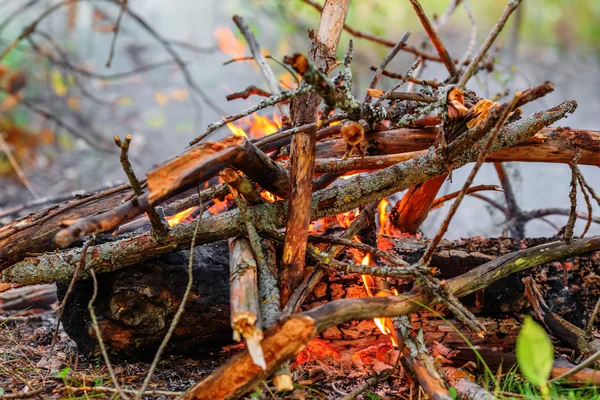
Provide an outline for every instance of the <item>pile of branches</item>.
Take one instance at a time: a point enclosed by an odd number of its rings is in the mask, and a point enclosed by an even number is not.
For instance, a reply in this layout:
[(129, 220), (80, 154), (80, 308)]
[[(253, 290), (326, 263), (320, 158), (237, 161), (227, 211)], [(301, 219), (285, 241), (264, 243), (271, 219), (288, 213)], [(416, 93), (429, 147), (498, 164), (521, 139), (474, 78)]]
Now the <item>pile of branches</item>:
[[(486, 330), (458, 299), (518, 271), (600, 249), (600, 237), (573, 239), (577, 187), (598, 200), (576, 165), (600, 165), (600, 133), (563, 128), (553, 129), (546, 127), (574, 112), (578, 104), (568, 100), (548, 109), (524, 116), (518, 108), (551, 92), (554, 86), (548, 82), (516, 92), (506, 103), (496, 103), (464, 88), (471, 77), (479, 71), (489, 69), (492, 62), (487, 54), (506, 21), (522, 1), (512, 0), (480, 48), (475, 53), (475, 41), (461, 60), (452, 59), (436, 31), (460, 1), (454, 1), (444, 17), (431, 22), (417, 0), (410, 0), (437, 53), (431, 54), (407, 44), (410, 35), (407, 31), (375, 70), (370, 87), (362, 102), (355, 96), (351, 68), (353, 50), (351, 41), (341, 63), (335, 55), (342, 28), (360, 38), (382, 41), (344, 26), (350, 0), (325, 1), (317, 31), (310, 32), (311, 44), (308, 54), (297, 53), (283, 59), (302, 79), (297, 89), (282, 91), (254, 36), (241, 16), (234, 18), (264, 76), (270, 91), (250, 87), (236, 98), (259, 94), (267, 97), (249, 109), (212, 124), (180, 154), (158, 165), (139, 181), (128, 160), (130, 137), (115, 139), (130, 184), (79, 197), (40, 210), (0, 227), (0, 271), (7, 286), (76, 281), (123, 268), (166, 253), (224, 239), (229, 241), (231, 276), (231, 324), (238, 339), (244, 339), (248, 347), (184, 394), (186, 399), (238, 398), (275, 373), (278, 388), (290, 388), (291, 382), (286, 365), (309, 341), (328, 327), (347, 321), (383, 317), (392, 317), (396, 339), (407, 368), (411, 368), (432, 398), (449, 398), (446, 382), (425, 365), (405, 316), (428, 304), (442, 303), (470, 329), (484, 336)], [(481, 189), (470, 187), (476, 174), (484, 162), (495, 162), (500, 172), (505, 161), (537, 161), (570, 163), (573, 173), (569, 219), (562, 240), (502, 256), (448, 281), (438, 280), (428, 264), (465, 195)], [(455, 200), (446, 218), (419, 261), (411, 264), (384, 250), (352, 240), (359, 231), (374, 223), (373, 217), (380, 199), (403, 190), (408, 190), (389, 215), (396, 228), (405, 233), (415, 233), (432, 208), (451, 198)], [(298, 314), (299, 307), (328, 269), (384, 277), (401, 277), (416, 281), (414, 290), (395, 296), (337, 300)], [(217, 142), (207, 141), (208, 135), (227, 124), (270, 106), (278, 107), (284, 126), (275, 134), (254, 140), (233, 136)], [(361, 211), (341, 236), (309, 235), (310, 222), (357, 209)], [(436, 201), (437, 190), (453, 170), (472, 162), (474, 166), (461, 191)], [(335, 260), (347, 246), (381, 258), (380, 267)], [(403, 76), (386, 70), (387, 64), (401, 51), (409, 51), (418, 59)], [(441, 62), (449, 72), (443, 81), (419, 78), (425, 63)], [(195, 220), (169, 227), (164, 218), (196, 206)], [(385, 92), (376, 87), (382, 74), (398, 79), (397, 85)], [(230, 195), (225, 212), (209, 216), (203, 211)], [(267, 254), (274, 242), (283, 247), (279, 266)], [(161, 348), (166, 344), (185, 306), (185, 296)], [(332, 186), (341, 175), (362, 173)], [(277, 198), (272, 203), (260, 195), (264, 190)], [(508, 220), (523, 216), (512, 213), (510, 207), (505, 210)], [(140, 393), (147, 389), (155, 362)], [(317, 265), (312, 269), (306, 269), (307, 258)], [(218, 175), (225, 183), (212, 184)], [(207, 182), (212, 183), (206, 190), (198, 189)], [(400, 91), (407, 82), (411, 90)]]

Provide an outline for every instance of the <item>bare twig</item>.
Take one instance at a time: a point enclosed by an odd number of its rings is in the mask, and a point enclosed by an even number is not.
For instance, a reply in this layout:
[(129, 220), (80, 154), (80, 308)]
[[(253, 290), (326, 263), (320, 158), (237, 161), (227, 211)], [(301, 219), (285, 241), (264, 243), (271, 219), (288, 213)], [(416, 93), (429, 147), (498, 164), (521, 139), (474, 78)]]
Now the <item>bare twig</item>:
[(577, 217), (577, 184), (578, 180), (577, 178), (578, 172), (577, 163), (581, 155), (581, 152), (578, 152), (569, 165), (571, 169), (571, 180), (570, 185), (571, 189), (569, 194), (570, 204), (570, 213), (569, 217), (564, 234), (563, 239), (565, 242), (569, 243), (573, 240), (574, 227)]
[(121, 8), (118, 15), (117, 19), (113, 28), (113, 33), (114, 33), (110, 48), (109, 56), (106, 64), (106, 68), (110, 68), (115, 51), (117, 38), (119, 33), (121, 23), (123, 15), (124, 15), (128, 5), (128, 0), (114, 0), (121, 3)]
[[(394, 47), (397, 43), (373, 35), (361, 32), (351, 27), (344, 23), (343, 29), (347, 31), (351, 35), (355, 37), (364, 39), (372, 41), (383, 45), (389, 47)], [(402, 49), (403, 51), (408, 52), (425, 59), (438, 62), (442, 61), (439, 57), (433, 54), (428, 53), (418, 49), (412, 46), (404, 46)], [(311, 0), (301, 0), (305, 3), (310, 5), (321, 12), (323, 10), (322, 6)]]
[(66, 305), (75, 284), (78, 279), (79, 272), (83, 267), (85, 263), (85, 258), (87, 251), (89, 247), (94, 241), (95, 237), (92, 237), (87, 241), (83, 247), (80, 260), (74, 272), (73, 277), (71, 281), (60, 305), (58, 311), (58, 316), (56, 325), (55, 329), (50, 346), (49, 353), (50, 353), (49, 357), (53, 356), (52, 355), (53, 349), (55, 344), (58, 337), (60, 325)]
[[(262, 53), (257, 40), (253, 33), (247, 25), (242, 17), (236, 15), (232, 18), (245, 38), (266, 82), (270, 89), (272, 94), (276, 95), (281, 93), (281, 90), (274, 74), (265, 57)], [(277, 103), (277, 107), (281, 115), (283, 124), (287, 125), (291, 122), (289, 112), (289, 105), (282, 103)]]
[[(434, 79), (427, 80), (425, 79), (421, 79), (417, 77), (408, 77), (407, 82), (419, 84), (424, 84), (432, 87), (433, 88), (437, 88), (442, 84), (438, 80)], [(386, 70), (382, 70), (382, 75), (394, 79), (406, 79), (403, 75)], [(377, 67), (371, 64), (370, 68), (372, 71), (376, 71)]]
[[(375, 105), (379, 105), (382, 101), (386, 99), (393, 94), (394, 91), (406, 83), (407, 79), (411, 77), (413, 73), (420, 64), (422, 60), (416, 60), (405, 74), (403, 79), (402, 79), (386, 92), (379, 98)], [(434, 103), (438, 101), (435, 98), (434, 101), (426, 101), (429, 103)]]
[(595, 319), (597, 315), (600, 310), (600, 296), (597, 301), (593, 311), (590, 317), (586, 330), (586, 335), (590, 338), (592, 337), (592, 333), (593, 333)]
[[(477, 192), (484, 191), (498, 191), (502, 193), (503, 189), (496, 185), (479, 185), (477, 186), (473, 186), (468, 189), (466, 194), (470, 195)], [(458, 191), (439, 197), (432, 203), (431, 210), (441, 207), (444, 203), (457, 197), (461, 193)]]
[(498, 133), (517, 103), (520, 96), (520, 92), (517, 92), (513, 98), (512, 102), (506, 107), (489, 135), (486, 143), (480, 153), (472, 170), (464, 184), (460, 194), (452, 205), (450, 210), (447, 216), (436, 235), (429, 245), (420, 262), (426, 265), (429, 264), (432, 255), (448, 228), (450, 222), (457, 210), (473, 180), (484, 161)]
[(441, 40), (438, 35), (435, 29), (432, 25), (429, 19), (426, 15), (423, 9), (418, 0), (411, 0), (411, 3), (424, 28), (426, 32), (441, 58), (449, 73), (451, 77), (457, 76), (457, 71), (455, 65), (446, 48)]
[(590, 197), (586, 188), (584, 185), (583, 179), (578, 167), (577, 168), (577, 180), (587, 206), (588, 216), (584, 229), (580, 237), (584, 237), (588, 231), (590, 227), (593, 220), (593, 209)]
[(476, 55), (460, 78), (458, 84), (459, 87), (464, 87), (475, 72), (479, 64), (482, 60), (489, 49), (492, 45), (499, 34), (502, 30), (507, 20), (514, 10), (518, 7), (522, 0), (510, 0), (507, 6)]
[(221, 121), (215, 122), (209, 125), (204, 133), (190, 142), (190, 147), (198, 143), (210, 134), (219, 128), (262, 109), (275, 105), (283, 101), (285, 101), (310, 91), (310, 86), (305, 85), (301, 85), (297, 88), (292, 90), (282, 92), (277, 95), (273, 95), (268, 98), (263, 100), (257, 104), (235, 115), (224, 117)]
[(93, 293), (88, 305), (88, 309), (92, 322), (92, 326), (96, 339), (97, 340), (107, 367), (108, 372), (119, 396), (124, 400), (129, 400), (129, 399), (122, 390), (110, 361), (104, 341), (101, 335), (93, 305), (98, 294), (98, 282), (93, 268), (90, 268), (90, 273), (93, 280)]
[(194, 250), (196, 242), (196, 236), (202, 218), (200, 214), (195, 223), (194, 234), (191, 241), (188, 268), (188, 282), (179, 306), (175, 314), (167, 332), (155, 354), (154, 358), (145, 378), (142, 386), (135, 396), (135, 400), (140, 400), (146, 391), (163, 352), (171, 337), (183, 313), (193, 285), (193, 268)]
[(503, 164), (495, 161), (494, 166), (503, 189), (506, 203), (506, 221), (514, 220), (514, 222), (511, 226), (511, 235), (515, 238), (520, 239), (525, 237), (525, 228), (523, 219), (521, 217), (522, 213), (516, 199), (510, 179), (507, 174)]
[[(411, 32), (406, 31), (400, 40), (396, 44), (382, 61), (379, 66), (376, 70), (372, 80), (368, 88), (374, 89), (377, 85), (378, 82), (386, 67), (392, 59), (396, 56), (400, 49), (406, 45), (406, 42), (410, 36)], [(370, 94), (367, 91), (364, 101), (366, 103), (370, 102), (371, 98)]]
[[(124, 171), (136, 196), (143, 196), (143, 190), (140, 183), (137, 178), (129, 160), (128, 155), (129, 147), (131, 140), (131, 135), (127, 134), (123, 142), (119, 137), (115, 135), (114, 139), (117, 146), (121, 149), (120, 160)], [(147, 210), (147, 214), (152, 225), (153, 231), (159, 237), (164, 235), (167, 233), (167, 229), (160, 217), (155, 208), (152, 207)]]
[(477, 41), (477, 24), (471, 7), (467, 0), (461, 0), (461, 4), (462, 3), (466, 11), (468, 17), (471, 23), (471, 33), (468, 47), (464, 55), (459, 64), (461, 66), (467, 62), (471, 56), (475, 48)]
[(252, 85), (247, 87), (244, 91), (233, 93), (226, 96), (227, 101), (231, 101), (237, 99), (246, 99), (253, 95), (256, 95), (264, 97), (270, 97), (272, 94), (256, 86)]
[(23, 184), (34, 198), (37, 199), (40, 197), (38, 193), (26, 176), (13, 155), (10, 149), (3, 136), (3, 134), (0, 130), (0, 146), (7, 157), (11, 165), (12, 165)]

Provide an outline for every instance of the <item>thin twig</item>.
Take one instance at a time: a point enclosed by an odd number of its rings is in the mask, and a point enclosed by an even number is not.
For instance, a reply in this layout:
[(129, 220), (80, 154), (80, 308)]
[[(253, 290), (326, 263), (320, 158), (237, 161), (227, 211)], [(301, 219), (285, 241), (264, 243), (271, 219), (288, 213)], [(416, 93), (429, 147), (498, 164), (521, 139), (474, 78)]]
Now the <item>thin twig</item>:
[(253, 95), (256, 95), (264, 97), (270, 97), (272, 94), (254, 85), (250, 85), (244, 90), (240, 92), (237, 92), (227, 95), (226, 98), (229, 102), (236, 99), (246, 99)]
[(463, 65), (468, 61), (475, 49), (477, 41), (477, 23), (472, 9), (470, 5), (467, 0), (461, 0), (461, 4), (462, 3), (466, 11), (468, 17), (471, 23), (471, 33), (468, 47), (463, 57), (459, 63), (459, 67)]
[(595, 319), (597, 315), (600, 310), (600, 297), (599, 297), (592, 313), (590, 317), (590, 319), (586, 328), (586, 334), (590, 339), (592, 336), (592, 331), (593, 333)]
[(97, 319), (93, 305), (98, 294), (98, 284), (95, 272), (93, 268), (91, 268), (90, 273), (93, 279), (93, 293), (88, 305), (88, 309), (92, 322), (92, 326), (107, 368), (109, 374), (117, 392), (123, 400), (129, 400), (129, 399), (122, 390), (116, 376), (108, 355), (106, 347), (99, 328)]
[(117, 38), (119, 33), (122, 18), (125, 13), (127, 6), (128, 0), (115, 0), (120, 1), (121, 5), (121, 10), (120, 10), (114, 27), (113, 28), (114, 33), (110, 48), (109, 56), (106, 64), (106, 68), (110, 68), (115, 51)]
[[(407, 82), (418, 84), (424, 84), (432, 87), (433, 88), (437, 88), (442, 84), (438, 80), (434, 79), (427, 80), (425, 79), (421, 79), (417, 77), (408, 77)], [(406, 79), (403, 75), (386, 70), (383, 70), (382, 75), (394, 79)], [(377, 67), (371, 64), (370, 69), (372, 71), (376, 71)]]
[[(406, 31), (402, 37), (390, 51), (382, 61), (376, 71), (368, 88), (374, 89), (376, 86), (385, 68), (389, 63), (397, 54), (400, 50), (400, 49), (406, 45), (406, 42), (410, 36), (411, 32)], [(365, 103), (369, 103), (372, 97), (367, 93), (364, 100)]]
[(575, 367), (557, 377), (550, 379), (547, 383), (553, 383), (569, 377), (578, 372), (595, 363), (600, 357), (600, 349)]
[(475, 164), (463, 186), (461, 191), (456, 200), (452, 205), (450, 210), (446, 218), (443, 222), (438, 232), (432, 241), (431, 241), (420, 262), (425, 265), (428, 265), (437, 246), (446, 232), (451, 221), (462, 201), (467, 191), (481, 166), (485, 160), (490, 149), (500, 130), (514, 108), (520, 96), (521, 92), (516, 92), (510, 105), (507, 106), (490, 133), (488, 140), (478, 156)]
[(595, 192), (592, 186), (588, 184), (583, 175), (580, 170), (579, 172), (579, 176), (581, 179), (584, 185), (588, 191), (591, 196), (595, 199), (598, 204), (599, 207), (600, 205), (600, 198)]
[(79, 271), (84, 267), (85, 263), (85, 259), (88, 249), (95, 239), (95, 236), (92, 236), (85, 244), (82, 249), (80, 259), (78, 264), (75, 270), (72, 278), (68, 288), (58, 309), (58, 317), (55, 329), (50, 346), (49, 353), (49, 357), (53, 356), (52, 355), (53, 349), (57, 339), (59, 333), (59, 329), (60, 325), (67, 302), (73, 289), (75, 284), (78, 279)]
[[(374, 35), (361, 32), (351, 27), (344, 23), (343, 29), (347, 31), (351, 35), (355, 37), (364, 39), (368, 40), (384, 45), (388, 47), (394, 47), (396, 43)], [(412, 46), (404, 46), (402, 50), (431, 61), (441, 62), (442, 60), (436, 55), (427, 53)], [(301, 0), (305, 3), (310, 5), (316, 9), (317, 9), (321, 14), (323, 10), (322, 6), (310, 0)]]
[(583, 183), (582, 177), (578, 167), (577, 168), (577, 180), (587, 206), (588, 214), (588, 218), (586, 224), (582, 233), (580, 237), (583, 238), (588, 231), (590, 227), (593, 220), (593, 209), (590, 197)]
[[(267, 84), (269, 87), (273, 95), (281, 94), (281, 90), (274, 74), (261, 51), (260, 46), (255, 36), (242, 17), (235, 15), (233, 19), (240, 31), (244, 36)], [(284, 126), (287, 125), (291, 122), (289, 106), (284, 103), (277, 103), (276, 105), (281, 115)]]
[(426, 32), (441, 58), (451, 77), (453, 77), (457, 75), (456, 67), (446, 48), (429, 20), (418, 0), (410, 0), (412, 5)]
[(268, 98), (263, 100), (257, 104), (245, 110), (238, 114), (225, 117), (220, 121), (210, 124), (204, 133), (190, 142), (190, 146), (193, 146), (201, 141), (211, 133), (219, 128), (253, 113), (260, 110), (303, 94), (308, 93), (311, 89), (311, 87), (307, 85), (301, 85), (297, 88), (292, 90), (282, 92), (277, 95), (273, 95)]
[(578, 152), (569, 165), (571, 169), (571, 180), (570, 185), (571, 189), (569, 194), (570, 204), (570, 212), (568, 221), (565, 230), (564, 234), (563, 239), (566, 243), (571, 243), (572, 239), (573, 239), (574, 229), (577, 217), (577, 184), (578, 180), (577, 177), (578, 173), (577, 164), (578, 161), (581, 156), (582, 152)]
[[(395, 90), (399, 88), (406, 83), (407, 79), (411, 78), (413, 74), (417, 67), (421, 64), (421, 60), (416, 60), (405, 74), (403, 79), (402, 79), (390, 89), (381, 96), (375, 104), (376, 106), (380, 104), (383, 100), (387, 99)], [(433, 101), (435, 102), (438, 100), (436, 99)]]
[[(124, 171), (136, 196), (140, 196), (143, 195), (143, 190), (132, 167), (128, 157), (128, 153), (131, 140), (131, 135), (127, 134), (123, 142), (118, 136), (114, 137), (115, 144), (121, 149), (120, 157), (120, 161)], [(152, 224), (153, 232), (159, 237), (166, 235), (168, 230), (154, 207), (150, 207), (146, 212), (151, 223)]]
[(146, 391), (155, 370), (163, 352), (171, 337), (185, 309), (186, 304), (191, 292), (193, 285), (193, 268), (194, 250), (196, 241), (196, 237), (200, 225), (201, 215), (197, 218), (194, 231), (191, 242), (188, 269), (188, 282), (180, 304), (175, 314), (167, 332), (156, 353), (153, 361), (144, 380), (143, 385), (137, 393), (135, 397), (136, 400), (140, 400)]
[[(473, 186), (468, 189), (466, 194), (470, 195), (477, 192), (484, 191), (494, 191), (503, 192), (502, 188), (496, 185), (479, 185), (477, 186)], [(457, 197), (461, 193), (458, 191), (439, 197), (432, 202), (431, 210), (441, 207), (444, 203)]]
[(0, 132), (0, 146), (7, 157), (11, 165), (12, 165), (20, 179), (24, 185), (35, 199), (37, 199), (40, 197), (38, 193), (26, 176), (13, 155), (10, 149), (3, 136), (3, 132)]
[(518, 7), (522, 0), (510, 0), (507, 6), (476, 55), (460, 78), (458, 85), (459, 87), (463, 88), (475, 72), (479, 64), (498, 36), (512, 12)]

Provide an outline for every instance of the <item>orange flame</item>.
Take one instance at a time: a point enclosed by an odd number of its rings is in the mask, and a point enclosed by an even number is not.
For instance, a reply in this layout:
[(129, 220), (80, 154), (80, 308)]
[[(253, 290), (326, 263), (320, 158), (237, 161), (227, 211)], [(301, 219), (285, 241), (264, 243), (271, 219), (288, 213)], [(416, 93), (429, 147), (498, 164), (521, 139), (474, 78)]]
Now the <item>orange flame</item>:
[(165, 218), (170, 227), (172, 227), (186, 221), (197, 208), (197, 206), (193, 206), (172, 216), (165, 216)]
[(276, 196), (269, 192), (265, 190), (264, 190), (259, 194), (270, 203), (274, 203), (276, 200)]
[[(219, 199), (215, 198), (214, 200), (213, 198), (214, 205), (209, 208), (208, 210), (211, 214), (216, 215), (222, 212), (227, 210), (227, 201), (220, 201)], [(226, 200), (231, 198), (231, 195), (227, 195), (225, 198)]]
[(247, 131), (250, 137), (255, 138), (259, 138), (270, 135), (278, 131), (281, 126), (281, 118), (274, 114), (272, 119), (267, 116), (263, 116), (255, 114), (250, 117), (246, 117), (242, 119), (237, 123), (228, 123), (227, 126), (234, 136), (248, 138)]
[(219, 27), (214, 31), (214, 35), (217, 41), (222, 52), (226, 53), (234, 58), (240, 58), (244, 56), (246, 47), (244, 43), (240, 40), (236, 38), (232, 31), (227, 27)]
[(382, 235), (387, 233), (387, 235), (391, 234), (391, 225), (388, 217), (389, 213), (387, 212), (387, 208), (389, 204), (387, 197), (381, 200), (378, 206), (378, 217), (379, 225), (378, 234)]
[[(395, 337), (395, 331), (392, 320), (389, 318), (374, 318), (374, 322), (382, 334), (386, 335), (390, 335), (393, 344), (397, 347), (398, 343)], [(379, 291), (374, 294), (373, 289), (375, 286), (375, 281), (371, 275), (361, 275), (368, 297), (384, 297), (390, 295), (385, 291)], [(363, 265), (370, 265), (370, 255), (368, 252), (364, 257), (361, 263)]]
[(349, 227), (349, 226), (356, 218), (360, 211), (358, 208), (345, 213), (344, 213), (336, 215), (336, 218), (340, 227), (344, 228), (344, 229)]
[(253, 115), (253, 120), (250, 126), (250, 136), (254, 138), (261, 138), (259, 137), (270, 135), (278, 131), (277, 125), (269, 118), (265, 116), (256, 115)]
[(238, 137), (242, 137), (248, 139), (248, 137), (245, 132), (244, 129), (241, 128), (232, 123), (228, 123), (227, 126), (233, 135), (234, 136)]

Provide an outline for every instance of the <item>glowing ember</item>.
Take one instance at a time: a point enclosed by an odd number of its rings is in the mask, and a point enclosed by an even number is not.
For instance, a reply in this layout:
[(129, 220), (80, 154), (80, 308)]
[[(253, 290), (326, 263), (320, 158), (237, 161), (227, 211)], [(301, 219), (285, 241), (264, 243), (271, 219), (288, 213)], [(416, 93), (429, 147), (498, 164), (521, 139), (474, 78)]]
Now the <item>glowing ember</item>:
[(188, 222), (188, 219), (197, 208), (198, 207), (194, 206), (176, 214), (172, 216), (165, 216), (165, 218), (170, 227), (180, 224), (183, 222)]
[(236, 38), (232, 31), (226, 27), (219, 27), (214, 31), (214, 35), (217, 41), (222, 52), (226, 53), (234, 58), (240, 58), (244, 56), (246, 47), (244, 43), (240, 40)]
[(345, 175), (341, 176), (342, 179), (347, 180), (352, 178), (360, 174), (358, 173), (353, 174)]
[(344, 229), (349, 227), (349, 226), (354, 220), (356, 218), (360, 211), (359, 209), (356, 209), (342, 214), (336, 215), (336, 218), (340, 227), (344, 228)]

